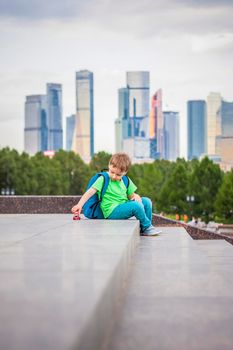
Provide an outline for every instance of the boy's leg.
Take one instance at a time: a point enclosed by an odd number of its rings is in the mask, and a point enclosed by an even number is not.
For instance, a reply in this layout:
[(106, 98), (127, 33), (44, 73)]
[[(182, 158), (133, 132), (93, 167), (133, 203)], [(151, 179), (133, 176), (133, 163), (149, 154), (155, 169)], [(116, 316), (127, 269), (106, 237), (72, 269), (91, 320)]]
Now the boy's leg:
[(141, 197), (143, 206), (144, 206), (144, 208), (146, 215), (152, 224), (152, 204), (151, 200), (147, 197)]
[(141, 231), (143, 231), (151, 225), (151, 221), (148, 218), (145, 211), (144, 206), (142, 203), (135, 201), (127, 201), (126, 203), (118, 205), (113, 211), (108, 218), (109, 219), (127, 219), (134, 216), (140, 221), (140, 225)]

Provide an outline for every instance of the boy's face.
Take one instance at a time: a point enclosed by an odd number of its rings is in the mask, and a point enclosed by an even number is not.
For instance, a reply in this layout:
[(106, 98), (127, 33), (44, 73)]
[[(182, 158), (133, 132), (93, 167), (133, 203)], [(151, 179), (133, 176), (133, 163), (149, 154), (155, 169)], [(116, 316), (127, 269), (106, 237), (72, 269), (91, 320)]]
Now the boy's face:
[(116, 181), (120, 181), (122, 177), (127, 173), (125, 172), (121, 172), (121, 170), (120, 169), (109, 164), (109, 175), (111, 180)]

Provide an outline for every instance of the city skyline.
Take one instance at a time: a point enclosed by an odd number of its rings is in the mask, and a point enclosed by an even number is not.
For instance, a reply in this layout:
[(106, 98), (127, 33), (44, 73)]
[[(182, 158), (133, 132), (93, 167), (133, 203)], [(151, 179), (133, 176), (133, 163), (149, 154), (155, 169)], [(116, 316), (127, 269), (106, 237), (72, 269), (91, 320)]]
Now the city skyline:
[[(75, 113), (75, 95), (74, 72), (84, 69), (92, 71), (95, 76), (95, 99), (94, 103), (95, 119), (95, 152), (102, 150), (114, 153), (114, 122), (118, 114), (118, 89), (125, 84), (125, 72), (137, 70), (142, 71), (150, 71), (150, 97), (160, 88), (163, 92), (163, 110), (179, 111), (181, 128), (181, 156), (187, 156), (186, 140), (187, 136), (186, 104), (188, 100), (206, 100), (209, 92), (219, 92), (225, 101), (233, 101), (233, 83), (230, 78), (233, 74), (232, 60), (233, 48), (233, 26), (231, 18), (232, 1), (224, 0), (220, 3), (216, 1), (168, 0), (162, 1), (147, 1), (142, 4), (138, 1), (124, 3), (120, 0), (117, 5), (113, 1), (105, 2), (90, 1), (83, 3), (68, 1), (66, 5), (55, 6), (53, 0), (48, 4), (43, 1), (32, 1), (27, 4), (12, 0), (7, 3), (0, 2), (0, 43), (2, 47), (0, 88), (2, 92), (0, 98), (0, 147), (8, 146), (23, 151), (24, 105), (25, 96), (35, 93), (41, 94), (44, 90), (44, 83), (50, 81), (63, 85), (63, 125), (65, 125), (65, 116)], [(105, 127), (108, 131), (103, 139), (103, 132)]]

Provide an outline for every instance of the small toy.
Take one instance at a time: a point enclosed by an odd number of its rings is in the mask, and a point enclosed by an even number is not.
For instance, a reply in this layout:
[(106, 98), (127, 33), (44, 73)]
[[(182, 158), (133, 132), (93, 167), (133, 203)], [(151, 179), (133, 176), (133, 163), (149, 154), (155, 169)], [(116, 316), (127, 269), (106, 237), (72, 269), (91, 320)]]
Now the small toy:
[(79, 215), (79, 213), (74, 213), (73, 220), (80, 220), (81, 219)]

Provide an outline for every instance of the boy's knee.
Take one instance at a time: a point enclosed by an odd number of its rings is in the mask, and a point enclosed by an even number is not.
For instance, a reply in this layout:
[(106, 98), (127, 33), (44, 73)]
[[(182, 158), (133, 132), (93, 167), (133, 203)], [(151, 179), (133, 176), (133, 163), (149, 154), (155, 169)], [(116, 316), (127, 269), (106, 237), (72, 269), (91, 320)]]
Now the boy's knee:
[(152, 200), (151, 202), (150, 198), (146, 197), (142, 197), (142, 202), (144, 206), (152, 207)]
[(141, 202), (133, 201), (132, 202), (132, 209), (136, 211), (144, 210), (143, 209), (143, 204)]

